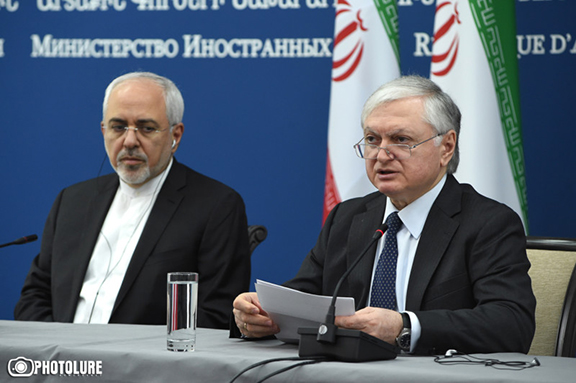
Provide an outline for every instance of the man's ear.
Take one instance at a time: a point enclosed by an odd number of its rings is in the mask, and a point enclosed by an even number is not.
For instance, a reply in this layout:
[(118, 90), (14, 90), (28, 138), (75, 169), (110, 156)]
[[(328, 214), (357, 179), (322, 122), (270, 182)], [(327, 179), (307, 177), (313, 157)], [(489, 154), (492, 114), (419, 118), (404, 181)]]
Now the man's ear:
[(174, 126), (171, 133), (173, 141), (172, 142), (172, 152), (174, 153), (177, 149), (178, 147), (184, 131), (184, 127), (183, 123), (179, 123)]
[(454, 154), (456, 146), (456, 133), (453, 129), (444, 134), (443, 136), (441, 145), (442, 149), (441, 154), (441, 166), (447, 166)]

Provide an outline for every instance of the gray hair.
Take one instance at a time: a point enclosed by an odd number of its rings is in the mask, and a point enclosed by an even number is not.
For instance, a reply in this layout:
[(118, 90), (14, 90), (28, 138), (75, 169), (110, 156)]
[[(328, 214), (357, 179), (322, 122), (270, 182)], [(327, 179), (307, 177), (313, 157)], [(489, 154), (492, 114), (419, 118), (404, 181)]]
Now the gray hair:
[[(361, 120), (362, 128), (365, 128), (365, 119), (378, 107), (396, 100), (412, 97), (422, 97), (424, 105), (424, 111), (423, 120), (434, 128), (437, 133), (444, 134), (451, 130), (456, 131), (456, 142), (454, 154), (447, 167), (447, 173), (452, 174), (456, 172), (459, 162), (459, 146), (458, 144), (460, 132), (461, 114), (457, 106), (450, 97), (445, 93), (432, 81), (426, 78), (418, 76), (403, 76), (389, 82), (378, 88), (368, 99), (364, 105), (361, 116)], [(435, 141), (435, 145), (439, 145), (442, 137), (438, 137)]]
[(103, 104), (103, 120), (106, 113), (110, 95), (113, 89), (120, 84), (128, 80), (141, 79), (147, 79), (152, 81), (159, 85), (162, 88), (165, 102), (166, 111), (166, 115), (170, 125), (170, 131), (177, 124), (182, 122), (184, 111), (184, 101), (180, 91), (172, 81), (165, 77), (149, 72), (131, 72), (118, 77), (111, 82), (106, 89)]

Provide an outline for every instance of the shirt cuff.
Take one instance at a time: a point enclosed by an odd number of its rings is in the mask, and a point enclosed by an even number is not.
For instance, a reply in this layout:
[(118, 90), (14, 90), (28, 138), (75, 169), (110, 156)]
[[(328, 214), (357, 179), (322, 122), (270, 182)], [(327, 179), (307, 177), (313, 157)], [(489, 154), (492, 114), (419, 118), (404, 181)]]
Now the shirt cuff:
[(409, 353), (413, 353), (416, 347), (416, 346), (421, 334), (421, 325), (417, 316), (413, 312), (405, 311), (409, 316), (410, 317), (411, 325), (411, 330), (410, 349)]

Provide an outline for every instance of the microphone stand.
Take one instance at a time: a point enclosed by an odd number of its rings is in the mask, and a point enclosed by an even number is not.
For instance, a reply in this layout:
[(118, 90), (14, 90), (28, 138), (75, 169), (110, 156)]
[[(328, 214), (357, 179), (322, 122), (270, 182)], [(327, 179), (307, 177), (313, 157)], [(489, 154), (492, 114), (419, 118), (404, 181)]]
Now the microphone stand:
[(12, 245), (18, 245), (27, 243), (32, 242), (38, 239), (38, 237), (35, 233), (31, 235), (25, 236), (17, 239), (11, 242), (3, 244), (0, 245), (0, 248)]
[(314, 357), (323, 356), (342, 361), (353, 362), (394, 359), (400, 352), (400, 348), (368, 334), (358, 330), (343, 329), (335, 327), (335, 309), (338, 292), (343, 282), (368, 251), (384, 234), (389, 225), (383, 223), (375, 232), (370, 242), (361, 254), (339, 280), (335, 288), (325, 321), (318, 327), (302, 327), (297, 330), (300, 335), (299, 352), (299, 357)]

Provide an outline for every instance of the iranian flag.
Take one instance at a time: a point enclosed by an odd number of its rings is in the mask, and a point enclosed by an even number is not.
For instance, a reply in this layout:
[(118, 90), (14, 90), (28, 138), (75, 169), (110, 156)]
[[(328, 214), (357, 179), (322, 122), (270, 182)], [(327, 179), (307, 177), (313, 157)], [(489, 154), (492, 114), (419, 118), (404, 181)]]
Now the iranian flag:
[(352, 146), (363, 137), (360, 118), (362, 107), (367, 98), (381, 85), (399, 76), (398, 21), (396, 0), (338, 0), (336, 12), (329, 122), (327, 162), (324, 207), (324, 221), (335, 204), (353, 197), (363, 196), (376, 190), (366, 176), (364, 161), (356, 157)]
[(480, 193), (508, 205), (519, 214), (528, 233), (526, 184), (520, 115), (516, 46), (515, 2), (511, 0), (437, 0), (435, 18), (433, 51), (430, 78), (452, 97), (462, 112), (462, 128), (460, 136), (460, 164), (455, 176), (460, 182), (469, 183)]

